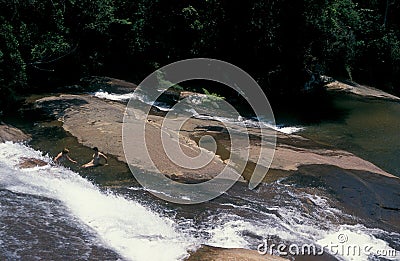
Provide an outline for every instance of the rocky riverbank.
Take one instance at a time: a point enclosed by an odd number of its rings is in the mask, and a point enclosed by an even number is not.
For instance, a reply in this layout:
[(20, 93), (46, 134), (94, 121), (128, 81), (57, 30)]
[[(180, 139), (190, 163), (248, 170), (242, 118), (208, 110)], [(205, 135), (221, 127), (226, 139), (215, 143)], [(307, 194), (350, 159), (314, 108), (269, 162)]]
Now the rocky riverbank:
[[(348, 213), (369, 220), (372, 226), (394, 230), (400, 229), (400, 222), (397, 218), (400, 212), (400, 196), (398, 192), (400, 188), (400, 179), (375, 165), (349, 152), (337, 149), (294, 134), (287, 134), (270, 130), (276, 133), (277, 144), (274, 158), (264, 181), (268, 183), (286, 177), (289, 182), (292, 178), (300, 188), (311, 193), (328, 195), (336, 207)], [(76, 138), (79, 143), (90, 148), (96, 146), (102, 151), (117, 158), (120, 162), (126, 162), (122, 144), (122, 129), (123, 117), (126, 105), (122, 103), (98, 98), (90, 94), (61, 94), (29, 100), (35, 113), (43, 115), (51, 120), (55, 119), (62, 123), (62, 128)], [(155, 164), (161, 172), (170, 178), (184, 182), (201, 182), (215, 177), (226, 165), (230, 152), (230, 139), (222, 123), (212, 120), (192, 118), (183, 125), (180, 134), (173, 130), (167, 130), (170, 138), (179, 140), (181, 148), (189, 156), (197, 156), (202, 149), (198, 145), (200, 138), (205, 135), (213, 136), (217, 141), (217, 154), (205, 168), (194, 170), (186, 169), (178, 166), (168, 158), (160, 145), (161, 127), (163, 119), (163, 114), (155, 110), (146, 119), (146, 129), (147, 147)], [(246, 166), (244, 172), (240, 174), (242, 183), (249, 180), (256, 164), (260, 147), (264, 145), (261, 141), (259, 128), (247, 128), (250, 139), (250, 147), (241, 149), (249, 149), (250, 153), (248, 161), (243, 162)], [(204, 247), (192, 255), (191, 260), (205, 255), (218, 260), (226, 254), (238, 258), (244, 255), (253, 260), (249, 256), (259, 257), (245, 250), (230, 250), (229, 254), (225, 250), (221, 250)], [(117, 84), (121, 82), (114, 80), (104, 83), (103, 89), (125, 93), (132, 91), (135, 86), (124, 82), (122, 87)], [(0, 137), (6, 137), (10, 132), (19, 134), (18, 130), (12, 130), (8, 127), (3, 127), (3, 133)], [(149, 162), (137, 161), (135, 167), (146, 170)], [(142, 141), (132, 135), (132, 146)], [(374, 98), (391, 98), (379, 95)], [(269, 164), (264, 164), (266, 171)]]
[(350, 93), (364, 97), (369, 98), (374, 98), (390, 100), (395, 101), (400, 101), (400, 98), (396, 96), (390, 94), (378, 89), (373, 88), (373, 87), (361, 85), (353, 82), (343, 82), (335, 80), (334, 80), (325, 86), (327, 90), (332, 91), (336, 91)]
[[(310, 177), (321, 181), (350, 213), (369, 218), (378, 219), (383, 223), (392, 226), (400, 227), (400, 222), (395, 218), (400, 209), (399, 196), (395, 191), (400, 187), (400, 182), (398, 178), (367, 161), (349, 152), (323, 145), (297, 135), (276, 132), (277, 140), (275, 155), (267, 175), (263, 181), (270, 182), (282, 177), (297, 176)], [(35, 101), (36, 109), (61, 121), (64, 129), (77, 138), (80, 143), (89, 147), (97, 146), (102, 151), (115, 156), (121, 161), (126, 162), (122, 142), (122, 122), (126, 104), (97, 98), (87, 94), (73, 95), (67, 94), (42, 98)], [(148, 115), (146, 129), (147, 147), (155, 164), (163, 174), (173, 179), (192, 182), (199, 182), (213, 178), (225, 167), (225, 161), (229, 158), (230, 140), (222, 123), (213, 120), (191, 119), (185, 123), (179, 135), (171, 130), (168, 136), (172, 138), (178, 136), (181, 146), (186, 154), (193, 157), (199, 153), (200, 149), (196, 142), (204, 135), (210, 135), (217, 139), (219, 147), (217, 154), (209, 165), (203, 168), (195, 170), (186, 169), (178, 166), (168, 158), (160, 145), (161, 127), (163, 117), (158, 115)], [(241, 174), (244, 180), (249, 180), (258, 158), (259, 151), (261, 144), (259, 129), (253, 128), (248, 128), (250, 139), (250, 150), (249, 161), (245, 162), (246, 166), (245, 171)], [(146, 170), (150, 163), (137, 161), (136, 167)], [(136, 140), (133, 134), (131, 146), (142, 140)]]

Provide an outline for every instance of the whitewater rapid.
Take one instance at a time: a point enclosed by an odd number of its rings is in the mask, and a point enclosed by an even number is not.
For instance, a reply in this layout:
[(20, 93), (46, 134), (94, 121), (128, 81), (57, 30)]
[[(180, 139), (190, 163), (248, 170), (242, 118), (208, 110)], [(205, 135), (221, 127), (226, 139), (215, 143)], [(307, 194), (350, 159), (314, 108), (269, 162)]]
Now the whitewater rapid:
[[(167, 216), (163, 210), (157, 211), (150, 208), (151, 202), (133, 200), (126, 194), (122, 195), (102, 189), (69, 169), (51, 164), (41, 167), (22, 169), (18, 167), (22, 157), (35, 158), (51, 163), (51, 159), (46, 155), (25, 145), (7, 142), (0, 144), (0, 191), (10, 191), (15, 195), (4, 200), (12, 201), (21, 196), (24, 207), (40, 208), (43, 203), (40, 198), (49, 199), (52, 203), (44, 209), (47, 216), (39, 217), (44, 220), (53, 218), (52, 207), (65, 212), (62, 218), (75, 223), (94, 237), (93, 242), (117, 252), (124, 260), (182, 260), (188, 257), (190, 251), (196, 249), (202, 244), (227, 248), (243, 248), (257, 250), (257, 246), (266, 239), (272, 238), (275, 242), (289, 244), (314, 244), (319, 247), (337, 243), (343, 234), (347, 239), (342, 246), (352, 246), (356, 244), (370, 247), (372, 252), (355, 254), (337, 253), (327, 250), (325, 252), (333, 254), (340, 260), (378, 260), (379, 255), (375, 251), (390, 251), (400, 247), (400, 234), (367, 227), (354, 217), (331, 206), (327, 198), (294, 190), (295, 185), (289, 185), (280, 181), (262, 186), (256, 191), (245, 190), (245, 186), (230, 190), (219, 199), (196, 206), (171, 207), (175, 215)], [(0, 216), (12, 217), (13, 213), (1, 206)], [(18, 254), (4, 252), (9, 254), (6, 259), (18, 259)], [(0, 248), (8, 248), (3, 236), (0, 240)], [(399, 252), (394, 256), (385, 256), (389, 260), (399, 260)], [(7, 234), (7, 226), (1, 226), (0, 235)], [(146, 193), (142, 188), (132, 189), (126, 188), (126, 191), (142, 190), (135, 192)], [(22, 195), (33, 195), (29, 202)], [(25, 240), (23, 235), (11, 235), (16, 238), (20, 237)], [(308, 210), (310, 203), (313, 207), (312, 211)], [(186, 217), (183, 212), (190, 213)], [(82, 259), (87, 259), (83, 253)]]
[(136, 202), (111, 193), (102, 192), (98, 187), (71, 170), (58, 166), (49, 165), (26, 169), (19, 169), (17, 166), (20, 161), (20, 157), (36, 158), (50, 163), (51, 159), (40, 152), (21, 144), (7, 143), (0, 144), (0, 166), (1, 172), (0, 181), (3, 188), (13, 192), (40, 196), (58, 200), (67, 207), (67, 209), (85, 225), (94, 231), (102, 242), (128, 260), (179, 260), (187, 256), (187, 251), (193, 246), (193, 242), (183, 234), (176, 230), (174, 221), (166, 217), (162, 217), (144, 206)]

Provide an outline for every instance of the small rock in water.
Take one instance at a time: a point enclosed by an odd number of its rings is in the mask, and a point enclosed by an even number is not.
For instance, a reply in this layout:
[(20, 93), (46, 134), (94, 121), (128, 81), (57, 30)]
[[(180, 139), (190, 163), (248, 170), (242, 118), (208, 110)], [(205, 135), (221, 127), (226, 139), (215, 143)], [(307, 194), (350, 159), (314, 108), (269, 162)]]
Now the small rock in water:
[(22, 160), (19, 164), (18, 166), (21, 168), (31, 168), (39, 166), (44, 166), (48, 164), (47, 162), (43, 161), (38, 159), (32, 158), (21, 157), (20, 159)]

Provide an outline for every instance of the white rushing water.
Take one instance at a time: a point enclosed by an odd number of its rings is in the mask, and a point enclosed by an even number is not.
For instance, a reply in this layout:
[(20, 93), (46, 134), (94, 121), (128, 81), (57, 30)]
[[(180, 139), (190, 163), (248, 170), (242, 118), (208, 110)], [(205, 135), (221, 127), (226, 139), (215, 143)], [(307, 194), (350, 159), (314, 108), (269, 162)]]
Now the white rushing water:
[(140, 95), (134, 92), (130, 93), (122, 94), (109, 93), (105, 91), (101, 90), (98, 91), (92, 94), (94, 96), (99, 98), (104, 99), (115, 101), (127, 102), (131, 99), (135, 99), (140, 101), (146, 104), (151, 105), (157, 108), (162, 111), (169, 111), (171, 110), (166, 104), (158, 102), (154, 102), (154, 103), (148, 100), (146, 96), (142, 95)]
[(97, 187), (71, 170), (58, 166), (49, 165), (27, 169), (21, 169), (17, 167), (21, 157), (35, 158), (48, 162), (52, 162), (48, 157), (24, 145), (9, 143), (0, 143), (0, 185), (4, 188), (14, 192), (41, 196), (58, 200), (68, 208), (72, 214), (93, 230), (104, 244), (117, 252), (123, 257), (129, 260), (178, 260), (187, 256), (187, 250), (194, 246), (191, 239), (176, 230), (174, 220), (161, 216), (142, 205), (138, 203), (110, 193), (104, 193)]
[[(256, 222), (244, 219), (235, 215), (222, 215), (216, 221), (214, 217), (215, 226), (207, 231), (211, 236), (207, 244), (218, 247), (239, 248), (249, 248), (253, 249), (267, 240), (269, 243), (267, 253), (271, 253), (277, 255), (283, 255), (283, 252), (294, 255), (299, 254), (308, 254), (302, 249), (311, 245), (315, 247), (315, 256), (319, 256), (323, 253), (331, 254), (339, 260), (354, 261), (377, 260), (400, 260), (400, 251), (392, 246), (380, 237), (388, 238), (395, 237), (398, 245), (398, 240), (400, 236), (398, 233), (391, 233), (378, 229), (372, 229), (360, 224), (354, 225), (345, 225), (333, 226), (328, 230), (324, 230), (318, 227), (301, 217), (305, 223), (301, 225), (297, 224), (293, 227), (282, 225), (280, 220), (276, 220), (276, 223), (266, 220)], [(247, 238), (250, 234), (264, 239), (251, 244)], [(286, 247), (279, 253), (277, 245), (281, 243)], [(279, 237), (279, 240), (273, 244), (271, 239)], [(294, 219), (300, 216), (295, 214)]]
[[(400, 234), (369, 227), (359, 223), (351, 224), (338, 224), (337, 220), (344, 217), (354, 221), (355, 218), (329, 205), (328, 200), (322, 197), (305, 193), (299, 193), (285, 192), (282, 188), (281, 199), (285, 199), (284, 204), (259, 207), (264, 204), (254, 199), (244, 204), (224, 203), (220, 204), (239, 210), (247, 212), (247, 218), (230, 212), (219, 211), (219, 214), (209, 216), (207, 223), (212, 225), (201, 228), (208, 235), (207, 244), (218, 247), (241, 248), (247, 248), (254, 249), (267, 241), (268, 253), (279, 254), (277, 245), (281, 243), (286, 247), (280, 253), (286, 252), (293, 255), (307, 253), (308, 246), (314, 246), (316, 250), (314, 255), (319, 256), (323, 253), (333, 255), (339, 260), (354, 261), (379, 260), (383, 258), (387, 260), (400, 260), (400, 253), (398, 247), (400, 243)], [(304, 200), (311, 202), (315, 207), (312, 212), (304, 211), (301, 204)], [(293, 197), (289, 202), (285, 193)], [(388, 243), (389, 238), (392, 243)]]
[(380, 258), (388, 260), (400, 260), (400, 252), (394, 248), (393, 248), (385, 241), (378, 238), (381, 235), (386, 235), (386, 237), (399, 237), (398, 233), (388, 233), (379, 229), (369, 229), (362, 225), (353, 226), (343, 225), (338, 228), (338, 231), (332, 232), (324, 233), (324, 237), (317, 242), (332, 254), (339, 256), (344, 260), (367, 260), (373, 258)]
[[(266, 121), (255, 119), (257, 118), (243, 118), (235, 119), (223, 117), (207, 115), (200, 114), (194, 109), (192, 108), (187, 110), (188, 113), (191, 113), (194, 118), (202, 119), (213, 120), (219, 121), (225, 123), (234, 124), (245, 127), (262, 127), (271, 128), (281, 133), (290, 134), (298, 132), (304, 129), (304, 127), (294, 126), (290, 126), (276, 125)], [(109, 100), (126, 102), (132, 99), (136, 99), (142, 102), (155, 107), (162, 111), (169, 111), (174, 110), (166, 104), (157, 102), (153, 103), (148, 100), (147, 97), (133, 92), (132, 93), (120, 94), (110, 93), (100, 90), (92, 94), (96, 97)], [(186, 99), (186, 102), (193, 102), (193, 104), (199, 103), (198, 102), (199, 97), (206, 96), (206, 95), (199, 94), (193, 96), (195, 97), (191, 100)]]
[[(49, 165), (27, 169), (20, 169), (18, 165), (23, 157), (39, 159), (51, 164), (51, 159), (40, 152), (21, 144), (8, 143), (0, 143), (0, 188), (17, 193), (46, 197), (61, 202), (69, 212), (67, 216), (72, 215), (82, 223), (82, 227), (91, 229), (103, 245), (115, 251), (128, 260), (180, 260), (188, 256), (188, 251), (202, 244), (228, 248), (245, 248), (256, 249), (263, 240), (273, 237), (286, 244), (294, 244), (301, 248), (302, 244), (313, 244), (318, 247), (327, 246), (325, 252), (333, 254), (342, 260), (373, 260), (386, 254), (385, 258), (391, 260), (399, 260), (399, 252), (394, 252), (393, 241), (395, 246), (400, 246), (400, 234), (387, 232), (379, 229), (368, 228), (361, 224), (345, 225), (331, 222), (347, 215), (330, 206), (326, 198), (304, 193), (294, 193), (286, 188), (290, 186), (276, 182), (274, 188), (279, 196), (278, 200), (267, 205), (256, 194), (251, 198), (236, 198), (242, 203), (238, 204), (233, 201), (221, 202), (214, 213), (210, 212), (199, 226), (193, 219), (181, 219), (177, 220), (160, 215), (142, 204), (124, 197), (102, 191), (98, 187), (71, 170), (59, 166)], [(306, 200), (315, 206), (311, 212), (304, 210), (302, 204)], [(367, 252), (363, 249), (354, 249), (354, 247), (368, 247)], [(341, 249), (329, 248), (337, 244)], [(388, 238), (392, 239), (392, 246), (387, 242)], [(357, 252), (347, 252), (348, 247)], [(272, 188), (261, 187), (257, 194), (261, 190)]]
[(260, 120), (256, 118), (247, 118), (239, 117), (238, 119), (234, 119), (225, 117), (214, 116), (199, 114), (196, 110), (192, 109), (189, 109), (188, 112), (191, 113), (194, 118), (202, 119), (213, 120), (219, 121), (225, 123), (233, 124), (244, 127), (255, 128), (263, 127), (264, 128), (269, 128), (285, 134), (292, 134), (300, 131), (304, 129), (303, 127), (278, 125), (271, 123), (267, 121)]

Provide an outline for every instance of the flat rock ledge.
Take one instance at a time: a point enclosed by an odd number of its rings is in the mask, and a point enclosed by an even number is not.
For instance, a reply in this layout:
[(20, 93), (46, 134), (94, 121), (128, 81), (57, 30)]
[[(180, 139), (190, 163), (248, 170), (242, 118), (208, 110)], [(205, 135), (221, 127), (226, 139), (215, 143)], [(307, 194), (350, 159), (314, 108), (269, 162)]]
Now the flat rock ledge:
[[(63, 128), (77, 138), (80, 143), (89, 147), (97, 146), (102, 151), (115, 156), (121, 161), (126, 162), (122, 141), (122, 128), (125, 105), (120, 103), (101, 99), (87, 95), (61, 95), (42, 98), (36, 101), (35, 107), (63, 122)], [(208, 120), (190, 119), (184, 126), (179, 135), (173, 130), (161, 129), (163, 117), (150, 114), (147, 118), (138, 118), (138, 124), (144, 124), (139, 121), (146, 121), (146, 145), (153, 162), (165, 174), (171, 176), (190, 176), (194, 179), (205, 180), (213, 177), (227, 165), (217, 155), (207, 167), (193, 171), (181, 168), (167, 158), (161, 145), (161, 132), (168, 132), (166, 136), (179, 140), (182, 149), (188, 156), (196, 156), (200, 150), (193, 138), (205, 134), (213, 136), (229, 151), (229, 139), (223, 129), (222, 124), (216, 121)], [(326, 147), (297, 135), (289, 135), (277, 132), (277, 144), (274, 158), (270, 169), (291, 172), (298, 170), (300, 166), (311, 165), (331, 165), (343, 169), (369, 172), (392, 178), (398, 178), (368, 161), (364, 160), (349, 152)], [(249, 161), (256, 162), (259, 151), (261, 145), (257, 130), (251, 130), (250, 134), (255, 138), (251, 139)], [(139, 145), (143, 142), (133, 133), (129, 146), (134, 147)], [(138, 160), (136, 167), (145, 168), (151, 163)], [(212, 127), (220, 131), (212, 131), (202, 128), (203, 126)], [(139, 160), (142, 152), (136, 153)]]
[(381, 90), (372, 87), (356, 84), (358, 83), (348, 83), (335, 80), (334, 81), (329, 83), (325, 86), (327, 90), (332, 91), (338, 91), (350, 93), (361, 96), (371, 98), (376, 98), (389, 100), (396, 101), (400, 101), (400, 98), (391, 94), (385, 92)]
[[(89, 147), (98, 147), (100, 151), (116, 156), (119, 161), (127, 162), (123, 148), (122, 133), (123, 118), (126, 106), (118, 102), (109, 101), (88, 95), (61, 95), (42, 98), (35, 102), (35, 108), (63, 122), (63, 128), (77, 138), (80, 143)], [(147, 119), (138, 117), (137, 121), (133, 123), (133, 126), (141, 126), (145, 121), (146, 127), (146, 145), (150, 156), (156, 167), (165, 175), (173, 179), (191, 182), (205, 181), (211, 179), (219, 174), (226, 166), (220, 158), (215, 156), (208, 165), (200, 169), (189, 169), (179, 166), (169, 159), (161, 146), (161, 131), (167, 134), (171, 141), (178, 140), (180, 145), (185, 154), (192, 157), (198, 155), (201, 150), (194, 142), (187, 138), (179, 135), (175, 132), (171, 130), (162, 130), (159, 125), (163, 118), (159, 116), (151, 116)], [(152, 162), (142, 156), (143, 151), (133, 150), (135, 162), (131, 165), (144, 170), (151, 171)], [(137, 148), (143, 145), (143, 141), (138, 134), (136, 136), (137, 129), (132, 129), (132, 135), (129, 144), (124, 144), (132, 148)], [(241, 180), (241, 176), (233, 170), (228, 170), (233, 172)], [(141, 113), (137, 111), (137, 116)]]

